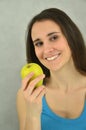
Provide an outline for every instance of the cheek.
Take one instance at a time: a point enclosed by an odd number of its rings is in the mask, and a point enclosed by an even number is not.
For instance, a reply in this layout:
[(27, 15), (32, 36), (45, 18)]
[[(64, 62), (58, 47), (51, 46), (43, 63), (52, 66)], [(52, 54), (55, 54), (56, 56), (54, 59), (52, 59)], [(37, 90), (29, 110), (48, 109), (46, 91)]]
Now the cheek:
[(67, 42), (64, 40), (62, 41), (61, 41), (59, 45), (58, 46), (58, 47), (60, 50), (69, 51), (70, 49)]
[(56, 48), (59, 50), (64, 50), (65, 48), (64, 43), (59, 42), (61, 43), (60, 44), (56, 44), (55, 47)]
[(37, 49), (35, 49), (35, 53), (38, 59), (41, 57), (41, 54), (39, 50)]

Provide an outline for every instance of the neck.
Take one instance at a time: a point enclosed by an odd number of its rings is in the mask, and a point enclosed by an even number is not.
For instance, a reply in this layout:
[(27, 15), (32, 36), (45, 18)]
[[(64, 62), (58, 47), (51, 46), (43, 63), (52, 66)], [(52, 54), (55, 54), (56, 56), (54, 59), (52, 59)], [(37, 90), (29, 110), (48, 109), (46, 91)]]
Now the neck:
[(54, 88), (58, 88), (64, 90), (65, 91), (69, 91), (73, 89), (75, 89), (81, 85), (83, 83), (81, 82), (84, 76), (82, 75), (78, 72), (77, 71), (75, 68), (74, 64), (69, 65), (71, 66), (68, 65), (67, 67), (67, 65), (59, 70), (57, 71), (51, 71), (51, 76), (50, 80), (51, 78), (50, 85), (50, 86)]

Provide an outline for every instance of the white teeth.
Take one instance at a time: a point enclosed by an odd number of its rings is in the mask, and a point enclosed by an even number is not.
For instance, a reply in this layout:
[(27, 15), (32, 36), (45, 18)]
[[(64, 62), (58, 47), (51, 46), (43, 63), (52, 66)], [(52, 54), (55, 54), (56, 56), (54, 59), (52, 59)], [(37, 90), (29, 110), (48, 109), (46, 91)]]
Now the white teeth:
[(47, 60), (51, 61), (49, 60), (55, 60), (59, 55), (60, 54), (53, 56), (45, 59)]

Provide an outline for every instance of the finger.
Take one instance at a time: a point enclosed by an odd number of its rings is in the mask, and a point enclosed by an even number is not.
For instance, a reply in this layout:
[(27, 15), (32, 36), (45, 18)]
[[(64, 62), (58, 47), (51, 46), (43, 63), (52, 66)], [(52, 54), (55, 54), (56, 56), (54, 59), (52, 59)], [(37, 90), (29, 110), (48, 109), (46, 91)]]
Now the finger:
[(29, 82), (32, 77), (33, 77), (34, 73), (32, 72), (30, 73), (23, 79), (22, 80), (22, 88), (21, 86), (22, 90), (25, 90), (26, 89)]
[(46, 88), (43, 86), (39, 86), (41, 87), (36, 88), (30, 96), (30, 100), (33, 101), (40, 95), (41, 91), (44, 91), (42, 90)]
[[(37, 83), (45, 77), (44, 73), (43, 75), (38, 76), (38, 77), (31, 81), (30, 82), (27, 88), (27, 92), (30, 96), (34, 90)], [(36, 89), (37, 89), (37, 88), (36, 87)]]
[(46, 93), (46, 88), (44, 88), (39, 94), (36, 98), (35, 100), (38, 104), (42, 102), (42, 99), (43, 97)]

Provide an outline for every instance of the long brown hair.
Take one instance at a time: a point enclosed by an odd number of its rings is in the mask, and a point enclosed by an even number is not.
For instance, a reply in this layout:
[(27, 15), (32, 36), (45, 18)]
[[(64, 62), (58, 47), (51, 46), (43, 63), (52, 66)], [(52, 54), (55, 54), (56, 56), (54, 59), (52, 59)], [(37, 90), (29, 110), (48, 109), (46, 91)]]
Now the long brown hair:
[(33, 62), (37, 63), (42, 67), (44, 72), (47, 78), (48, 77), (50, 76), (50, 72), (49, 71), (46, 67), (41, 64), (37, 57), (36, 57), (34, 48), (33, 43), (31, 36), (31, 33), (33, 25), (36, 22), (46, 20), (51, 20), (55, 22), (56, 24), (60, 26), (61, 30), (68, 42), (68, 44), (70, 48), (72, 53), (72, 57), (74, 62), (75, 68), (76, 66), (77, 71), (84, 75), (86, 75), (86, 47), (81, 33), (76, 25), (70, 18), (66, 13), (59, 9), (55, 8), (49, 8), (44, 10), (40, 13), (35, 16), (30, 22), (27, 29), (26, 40), (26, 52), (27, 62)]

